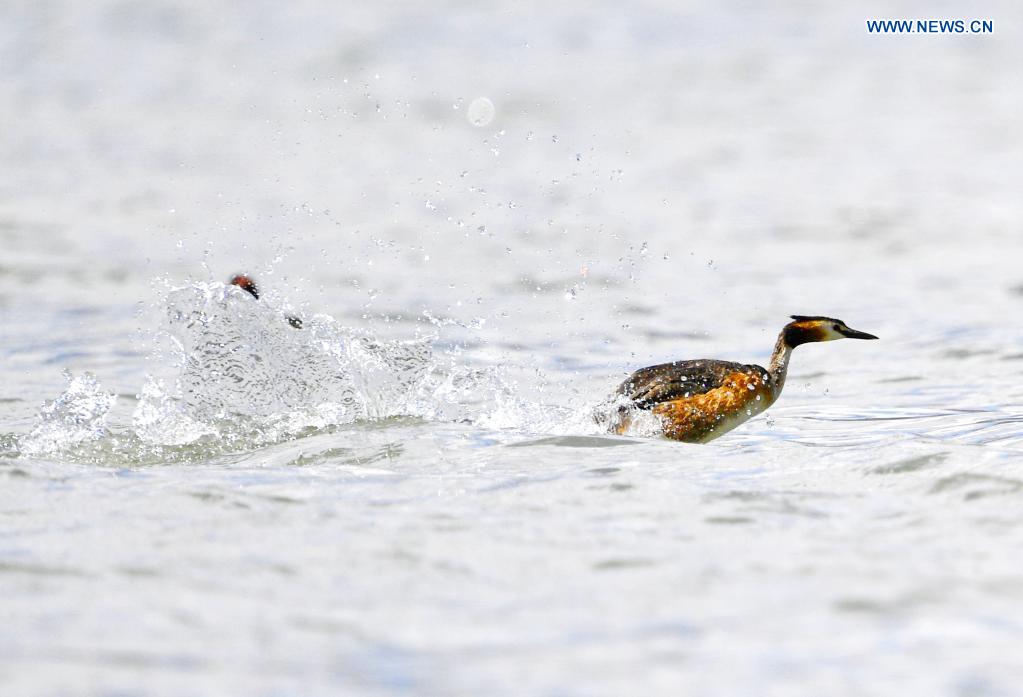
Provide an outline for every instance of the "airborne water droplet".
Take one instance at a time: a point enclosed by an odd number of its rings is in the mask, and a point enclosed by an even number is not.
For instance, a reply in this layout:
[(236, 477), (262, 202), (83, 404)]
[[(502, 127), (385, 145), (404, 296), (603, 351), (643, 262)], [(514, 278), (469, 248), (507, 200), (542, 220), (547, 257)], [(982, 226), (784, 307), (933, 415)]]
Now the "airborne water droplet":
[(496, 110), (492, 101), (485, 97), (478, 97), (471, 102), (468, 108), (466, 116), (468, 120), (473, 126), (480, 127), (485, 126), (491, 122), (495, 116)]

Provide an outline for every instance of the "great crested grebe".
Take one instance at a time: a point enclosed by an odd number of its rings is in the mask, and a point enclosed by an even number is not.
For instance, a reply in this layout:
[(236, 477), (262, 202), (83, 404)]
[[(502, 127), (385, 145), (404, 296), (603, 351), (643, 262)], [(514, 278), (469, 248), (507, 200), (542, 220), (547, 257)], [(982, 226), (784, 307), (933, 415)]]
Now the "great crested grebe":
[(793, 321), (785, 326), (779, 335), (768, 367), (708, 359), (677, 361), (644, 368), (635, 372), (617, 388), (616, 397), (628, 400), (619, 407), (609, 431), (620, 434), (627, 430), (636, 410), (648, 410), (660, 418), (662, 434), (668, 438), (685, 442), (704, 443), (717, 438), (765, 410), (777, 400), (784, 386), (789, 359), (793, 348), (802, 344), (846, 338), (879, 339), (874, 335), (850, 329), (843, 321), (829, 317), (793, 315)]
[[(229, 281), (229, 285), (237, 286), (250, 294), (258, 300), (260, 296), (259, 290), (254, 280), (248, 274), (235, 274)], [(303, 325), (301, 318), (290, 315), (286, 315), (286, 319), (291, 326), (297, 329), (301, 329)]]

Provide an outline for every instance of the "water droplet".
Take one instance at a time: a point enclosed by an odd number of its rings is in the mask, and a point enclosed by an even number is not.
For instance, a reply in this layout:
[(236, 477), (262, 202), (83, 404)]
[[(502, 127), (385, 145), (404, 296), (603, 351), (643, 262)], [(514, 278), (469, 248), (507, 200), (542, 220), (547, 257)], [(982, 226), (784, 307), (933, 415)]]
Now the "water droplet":
[(492, 101), (485, 97), (478, 97), (471, 102), (468, 108), (466, 115), (469, 123), (477, 127), (481, 127), (485, 126), (491, 122), (495, 116), (496, 110)]

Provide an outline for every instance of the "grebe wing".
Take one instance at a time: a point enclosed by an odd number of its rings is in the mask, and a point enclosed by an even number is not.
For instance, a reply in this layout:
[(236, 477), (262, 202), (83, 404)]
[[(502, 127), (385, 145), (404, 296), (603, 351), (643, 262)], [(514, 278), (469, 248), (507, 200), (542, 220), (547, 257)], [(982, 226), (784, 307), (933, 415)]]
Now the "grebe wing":
[(747, 373), (755, 367), (727, 361), (702, 359), (665, 363), (637, 370), (618, 387), (616, 394), (626, 396), (639, 408), (648, 409), (658, 403), (671, 401), (705, 393), (722, 386), (728, 377), (737, 372)]

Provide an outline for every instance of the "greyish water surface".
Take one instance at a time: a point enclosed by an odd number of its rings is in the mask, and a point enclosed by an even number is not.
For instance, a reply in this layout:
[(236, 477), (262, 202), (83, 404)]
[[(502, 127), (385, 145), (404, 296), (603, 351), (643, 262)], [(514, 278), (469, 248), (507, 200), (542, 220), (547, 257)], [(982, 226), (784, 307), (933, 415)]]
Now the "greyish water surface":
[[(868, 36), (865, 18), (933, 16), (933, 7), (906, 3), (881, 10), (609, 3), (516, 4), (484, 12), (473, 4), (166, 3), (109, 1), (8, 4), (0, 13), (0, 340), (0, 692), (4, 695), (1013, 695), (1023, 680), (1023, 272), (1021, 12), (1012, 2), (989, 7), (997, 32), (988, 36)], [(799, 347), (782, 401), (766, 414), (707, 447), (599, 434), (590, 413), (629, 369), (677, 357), (763, 361), (789, 313), (835, 315), (883, 340)], [(220, 283), (238, 269), (258, 276), (262, 302)], [(305, 319), (301, 332), (285, 323), (286, 311)]]

